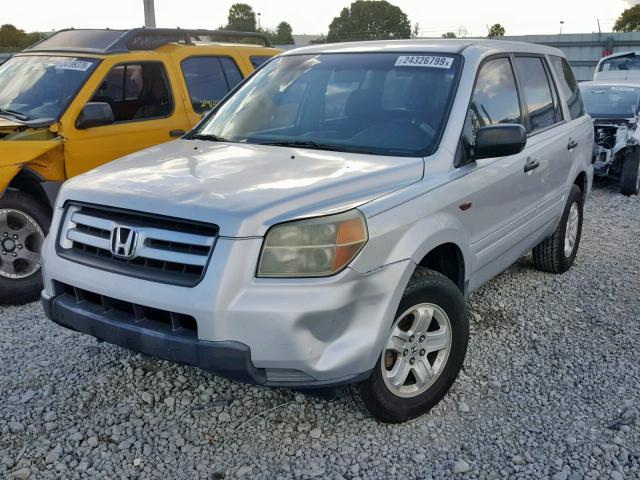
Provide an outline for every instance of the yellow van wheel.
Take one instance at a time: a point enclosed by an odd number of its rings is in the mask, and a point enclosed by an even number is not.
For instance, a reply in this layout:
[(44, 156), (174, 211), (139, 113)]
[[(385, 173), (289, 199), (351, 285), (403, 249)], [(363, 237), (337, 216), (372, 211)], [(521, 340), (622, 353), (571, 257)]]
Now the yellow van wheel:
[(42, 289), (41, 260), (41, 250), (45, 237), (48, 232), (51, 218), (48, 208), (29, 195), (17, 190), (8, 190), (0, 200), (0, 304), (23, 304), (37, 299)]

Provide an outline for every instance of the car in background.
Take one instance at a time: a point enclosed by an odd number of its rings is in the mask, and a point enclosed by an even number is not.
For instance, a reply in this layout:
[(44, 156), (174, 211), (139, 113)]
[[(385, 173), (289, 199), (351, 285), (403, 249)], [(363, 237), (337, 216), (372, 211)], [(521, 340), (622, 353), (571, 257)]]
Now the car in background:
[(594, 81), (620, 81), (633, 80), (640, 81), (640, 52), (635, 52), (620, 52), (604, 57), (599, 61), (594, 74)]
[(640, 129), (638, 129), (638, 122), (640, 111), (640, 78), (637, 82), (629, 81), (618, 82), (612, 81), (585, 82), (580, 84), (580, 89), (587, 111), (593, 120), (595, 134), (593, 152), (594, 174), (599, 177), (612, 177), (620, 182), (621, 193), (628, 195), (637, 195), (640, 191)]
[(0, 53), (0, 65), (1, 65), (7, 61), (7, 60), (13, 56), (13, 54), (11, 53)]
[(132, 154), (65, 183), (58, 198), (51, 233), (45, 243), (43, 305), (48, 316), (60, 325), (147, 354), (200, 367), (229, 378), (269, 386), (318, 389), (348, 385), (349, 397), (383, 422), (401, 422), (425, 413), (445, 396), (463, 365), (470, 333), (465, 297), (532, 250), (536, 268), (559, 275), (572, 267), (580, 242), (584, 201), (591, 187), (593, 127), (580, 98), (577, 83), (560, 49), (504, 40), (457, 40), (403, 40), (319, 45), (289, 51), (268, 62), (229, 96), (189, 134), (179, 140)]
[(231, 90), (254, 71), (254, 65), (279, 53), (263, 35), (252, 33), (222, 31), (142, 28), (130, 30), (63, 30), (13, 56), (0, 69), (0, 303), (22, 303), (36, 298), (41, 290), (40, 250), (50, 222), (53, 202), (63, 181), (121, 156), (180, 137), (191, 128)]

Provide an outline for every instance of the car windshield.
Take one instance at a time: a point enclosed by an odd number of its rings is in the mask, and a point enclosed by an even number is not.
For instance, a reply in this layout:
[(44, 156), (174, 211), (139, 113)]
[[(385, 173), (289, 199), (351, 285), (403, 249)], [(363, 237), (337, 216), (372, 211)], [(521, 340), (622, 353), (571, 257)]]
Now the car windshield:
[(619, 57), (615, 57), (601, 62), (599, 68), (599, 72), (617, 71), (621, 71), (640, 70), (640, 58), (634, 54), (630, 54), (628, 55)]
[(190, 137), (256, 144), (265, 144), (399, 156), (425, 156), (436, 147), (451, 103), (461, 62), (458, 56), (438, 54), (345, 53), (341, 54), (297, 55), (284, 56), (269, 62), (218, 108)]
[(587, 112), (593, 117), (598, 118), (632, 118), (637, 116), (640, 97), (640, 88), (625, 86), (609, 86), (592, 85), (588, 86), (581, 86), (581, 91)]
[(24, 120), (40, 118), (51, 118), (58, 119), (98, 63), (95, 59), (83, 58), (46, 56), (18, 56), (10, 59), (0, 67), (0, 115), (9, 115)]

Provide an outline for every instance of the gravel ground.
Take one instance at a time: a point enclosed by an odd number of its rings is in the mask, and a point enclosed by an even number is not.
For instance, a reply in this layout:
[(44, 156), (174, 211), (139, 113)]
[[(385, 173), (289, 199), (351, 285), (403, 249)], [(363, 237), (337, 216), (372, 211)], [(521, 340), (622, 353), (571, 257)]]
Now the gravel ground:
[(583, 240), (574, 268), (562, 277), (537, 272), (527, 257), (468, 299), (472, 315), (472, 338), (464, 371), (447, 398), (429, 414), (400, 426), (383, 425), (363, 416), (342, 399), (328, 401), (287, 391), (258, 388), (213, 378), (198, 370), (140, 357), (124, 350), (60, 328), (46, 320), (38, 304), (0, 310), (0, 477), (31, 478), (328, 478), (465, 478), (640, 479), (640, 354), (640, 298), (640, 197), (625, 198), (612, 186), (598, 188), (587, 203)]

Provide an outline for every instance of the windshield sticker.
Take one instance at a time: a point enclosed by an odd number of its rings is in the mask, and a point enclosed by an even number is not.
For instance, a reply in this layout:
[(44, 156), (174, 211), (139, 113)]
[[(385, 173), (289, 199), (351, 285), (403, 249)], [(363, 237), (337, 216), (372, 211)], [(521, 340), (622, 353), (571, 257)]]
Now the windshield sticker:
[(454, 60), (452, 57), (430, 56), (418, 56), (415, 55), (411, 56), (399, 56), (394, 66), (409, 67), (424, 67), (435, 68), (450, 69)]
[(92, 62), (74, 60), (76, 61), (72, 61), (66, 62), (56, 65), (55, 70), (66, 70), (81, 71), (85, 72), (92, 66)]

